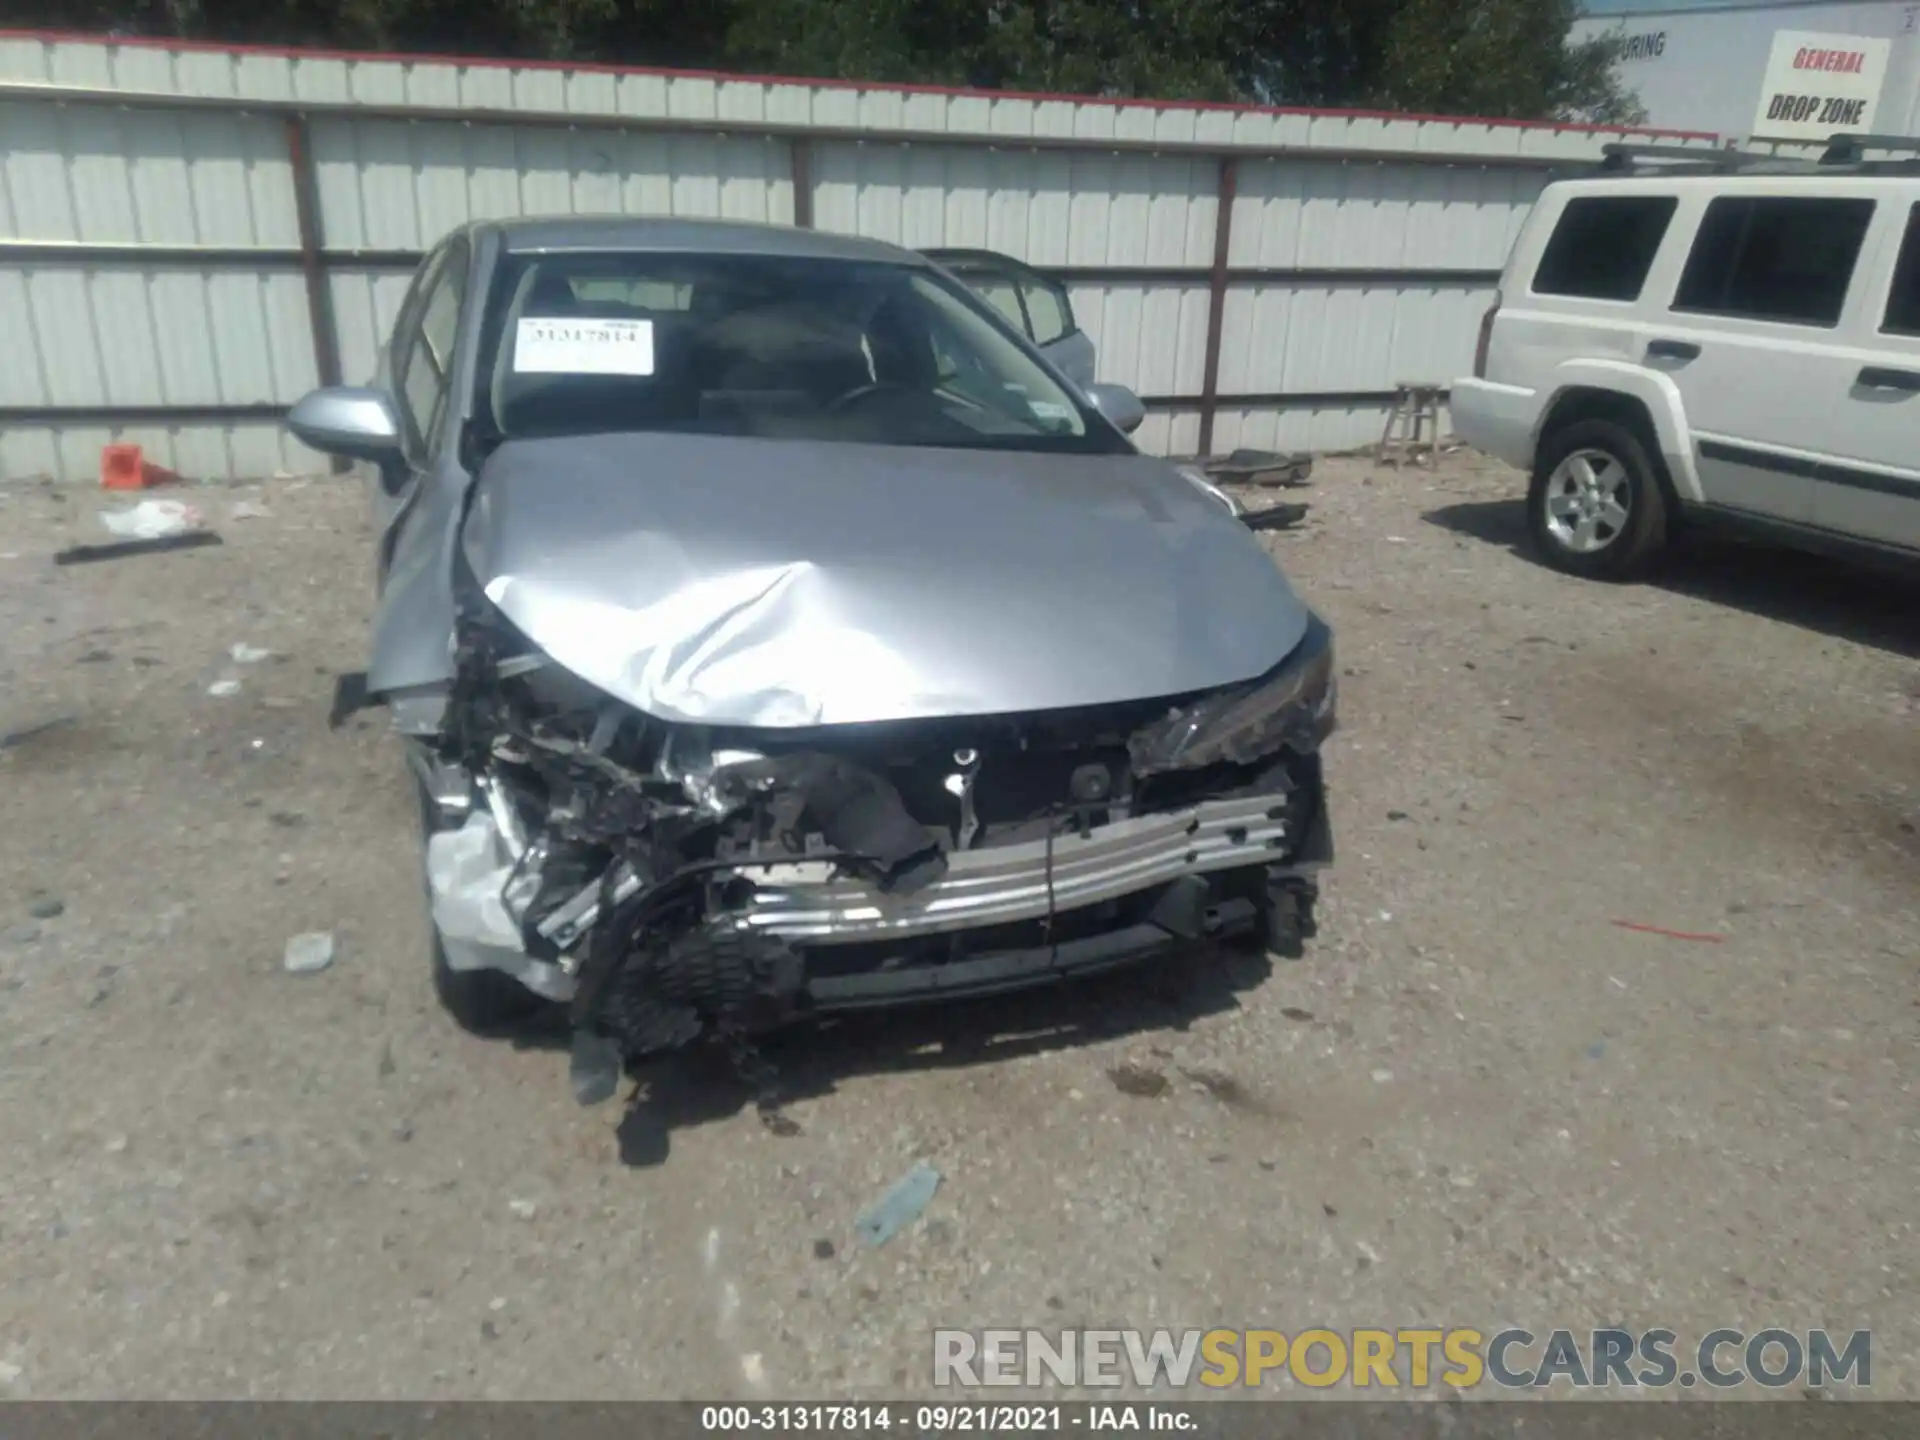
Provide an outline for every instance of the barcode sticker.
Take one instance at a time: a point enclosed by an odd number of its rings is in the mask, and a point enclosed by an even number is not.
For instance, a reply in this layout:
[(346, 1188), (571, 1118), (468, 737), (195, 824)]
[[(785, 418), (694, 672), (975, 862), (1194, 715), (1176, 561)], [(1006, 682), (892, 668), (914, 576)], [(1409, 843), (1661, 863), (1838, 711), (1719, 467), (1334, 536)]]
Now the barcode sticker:
[(534, 318), (526, 317), (518, 320), (512, 368), (518, 373), (573, 374), (651, 376), (655, 370), (652, 320)]

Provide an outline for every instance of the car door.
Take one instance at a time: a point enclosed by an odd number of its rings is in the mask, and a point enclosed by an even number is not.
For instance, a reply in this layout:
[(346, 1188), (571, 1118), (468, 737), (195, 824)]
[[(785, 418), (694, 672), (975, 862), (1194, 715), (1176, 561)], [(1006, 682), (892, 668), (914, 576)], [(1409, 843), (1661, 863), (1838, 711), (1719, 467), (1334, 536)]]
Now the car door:
[(1863, 289), (1863, 303), (1850, 315), (1842, 338), (1846, 345), (1838, 371), (1823, 381), (1821, 400), (1827, 406), (1830, 426), (1829, 457), (1814, 477), (1813, 524), (1848, 537), (1920, 551), (1920, 379), (1920, 203), (1885, 203), (1874, 257)]
[(450, 393), (450, 376), (470, 259), (469, 241), (461, 235), (445, 243), (424, 265), (417, 285), (402, 307), (383, 364), (383, 386), (393, 399), (400, 423), (403, 459), (378, 473), (374, 501), (376, 523), (381, 539), (381, 573), (383, 577), (397, 533), (434, 458)]
[(1078, 327), (1065, 285), (1012, 258), (989, 251), (931, 250), (924, 252), (981, 295), (1040, 349), (1062, 374), (1083, 388), (1094, 381), (1096, 355), (1092, 341)]
[(1644, 364), (1670, 375), (1681, 394), (1705, 500), (1713, 507), (1798, 525), (1813, 522), (1814, 476), (1829, 434), (1828, 414), (1845, 360), (1839, 328), (1863, 289), (1852, 282), (1876, 205), (1869, 191), (1821, 182), (1798, 181), (1766, 188), (1739, 182), (1706, 200), (1669, 312), (1656, 318), (1645, 345)]

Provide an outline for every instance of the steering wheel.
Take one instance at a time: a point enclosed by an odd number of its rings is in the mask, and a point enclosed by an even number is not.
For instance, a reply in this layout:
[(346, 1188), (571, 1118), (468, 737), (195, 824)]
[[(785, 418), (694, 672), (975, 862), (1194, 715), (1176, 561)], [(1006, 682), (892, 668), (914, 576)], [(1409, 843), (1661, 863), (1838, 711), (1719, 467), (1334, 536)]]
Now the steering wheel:
[(882, 393), (891, 392), (906, 392), (909, 387), (887, 382), (871, 382), (856, 386), (828, 402), (825, 407), (826, 413), (837, 414)]

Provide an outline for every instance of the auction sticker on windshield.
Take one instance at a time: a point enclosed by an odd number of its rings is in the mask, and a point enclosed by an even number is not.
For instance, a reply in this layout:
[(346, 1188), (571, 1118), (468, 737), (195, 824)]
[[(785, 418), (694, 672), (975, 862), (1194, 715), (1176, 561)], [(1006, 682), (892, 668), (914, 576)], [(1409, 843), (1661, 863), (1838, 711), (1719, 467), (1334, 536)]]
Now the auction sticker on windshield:
[(512, 368), (519, 373), (580, 374), (635, 376), (651, 376), (655, 370), (652, 320), (592, 319), (560, 319), (525, 317), (518, 320)]

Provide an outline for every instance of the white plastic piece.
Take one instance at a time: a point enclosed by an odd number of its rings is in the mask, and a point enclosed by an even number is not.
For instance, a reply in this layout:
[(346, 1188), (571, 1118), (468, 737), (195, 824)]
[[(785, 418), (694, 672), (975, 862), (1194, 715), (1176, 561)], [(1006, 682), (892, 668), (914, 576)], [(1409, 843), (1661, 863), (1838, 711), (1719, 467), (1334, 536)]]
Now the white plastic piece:
[(496, 970), (513, 976), (535, 993), (554, 1001), (571, 1000), (576, 982), (557, 966), (526, 955), (518, 928), (505, 909), (501, 893), (512, 867), (490, 813), (475, 809), (459, 829), (436, 833), (428, 839), (426, 861), (431, 914), (449, 967), (457, 971)]
[(179, 500), (146, 499), (126, 510), (101, 512), (100, 518), (103, 524), (112, 534), (123, 539), (146, 540), (166, 538), (204, 528), (204, 517), (197, 509)]

